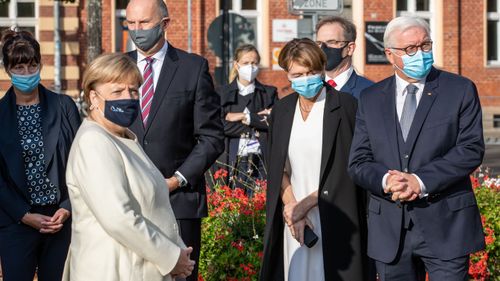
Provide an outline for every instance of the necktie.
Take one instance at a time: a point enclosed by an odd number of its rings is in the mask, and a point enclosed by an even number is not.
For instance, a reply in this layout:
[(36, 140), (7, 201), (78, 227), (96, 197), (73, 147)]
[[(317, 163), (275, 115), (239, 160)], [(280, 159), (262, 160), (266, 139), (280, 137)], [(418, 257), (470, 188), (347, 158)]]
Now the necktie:
[(336, 82), (332, 79), (331, 79), (326, 82), (334, 88), (337, 86)]
[(407, 92), (401, 116), (400, 123), (401, 128), (404, 141), (406, 142), (407, 137), (417, 108), (416, 94), (419, 88), (412, 84), (407, 85)]
[(151, 104), (154, 94), (154, 78), (152, 65), (154, 61), (154, 58), (149, 57), (145, 58), (146, 62), (146, 66), (145, 66), (143, 74), (143, 78), (144, 82), (142, 87), (141, 104), (141, 113), (144, 127), (146, 127), (148, 117), (150, 112)]

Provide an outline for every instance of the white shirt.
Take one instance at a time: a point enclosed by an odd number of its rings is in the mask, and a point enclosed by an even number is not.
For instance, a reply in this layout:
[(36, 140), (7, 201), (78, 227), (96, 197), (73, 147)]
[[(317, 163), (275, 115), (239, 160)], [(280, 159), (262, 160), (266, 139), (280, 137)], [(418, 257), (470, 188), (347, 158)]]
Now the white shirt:
[(246, 86), (245, 86), (238, 81), (240, 80), (237, 80), (237, 84), (239, 91), (239, 95), (244, 96), (246, 96), (253, 93), (255, 90), (255, 83), (253, 83), (253, 82)]
[[(398, 76), (397, 72), (395, 75), (396, 83), (396, 109), (398, 117), (400, 121), (402, 113), (407, 93), (407, 87), (410, 83)], [(423, 93), (426, 77), (424, 78), (417, 82), (412, 84), (418, 88), (416, 95), (417, 109)], [(415, 174), (411, 174), (416, 177), (420, 185), (421, 190), (420, 199), (428, 195), (424, 184), (420, 178)], [(382, 186), (385, 191), (387, 184), (387, 178), (389, 174), (387, 172), (382, 179)]]
[[(402, 119), (401, 118), (402, 112), (404, 105), (407, 93), (407, 87), (410, 83), (400, 77), (396, 74), (395, 73), (396, 81), (396, 108), (398, 116), (398, 120)], [(425, 84), (425, 77), (424, 79), (412, 84), (418, 88), (416, 95), (417, 108), (422, 96)]]
[(353, 72), (354, 71), (352, 66), (346, 70), (338, 75), (337, 77), (333, 78), (332, 78), (325, 74), (325, 81), (328, 82), (328, 81), (333, 79), (336, 84), (335, 89), (338, 91), (346, 84)]
[[(154, 58), (153, 65), (153, 86), (155, 90), (157, 86), (158, 82), (165, 56), (166, 56), (168, 48), (168, 44), (165, 40), (165, 42), (162, 48), (156, 53), (151, 57)], [(137, 65), (139, 69), (142, 76), (144, 77), (144, 70), (146, 66), (147, 62), (146, 61), (146, 57), (138, 51), (137, 52)], [(139, 92), (142, 96), (142, 85), (140, 89), (139, 88)]]
[[(240, 80), (237, 80), (237, 84), (239, 91), (239, 95), (244, 96), (246, 96), (253, 93), (255, 90), (255, 83), (253, 82), (246, 86), (245, 86), (238, 81)], [(245, 119), (241, 122), (246, 125), (249, 125), (251, 121), (250, 110), (249, 112), (248, 108), (245, 108), (245, 112), (244, 110), (245, 115)]]
[[(168, 47), (168, 42), (165, 40), (164, 44), (160, 50), (151, 57), (154, 58), (152, 68), (153, 66), (153, 86), (155, 90), (157, 86), (159, 78), (165, 57), (167, 53)], [(139, 69), (142, 76), (144, 77), (144, 71), (147, 63), (146, 61), (146, 57), (137, 50), (137, 65)], [(187, 183), (186, 179), (178, 170), (174, 173), (179, 176)], [(142, 97), (142, 85), (139, 89), (140, 94)]]

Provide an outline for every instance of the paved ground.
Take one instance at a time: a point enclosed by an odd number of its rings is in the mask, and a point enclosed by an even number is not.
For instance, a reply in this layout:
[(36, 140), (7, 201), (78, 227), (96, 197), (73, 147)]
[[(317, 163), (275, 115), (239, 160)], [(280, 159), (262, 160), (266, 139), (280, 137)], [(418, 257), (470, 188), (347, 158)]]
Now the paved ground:
[(484, 156), (483, 162), (483, 166), (489, 167), (491, 170), (490, 176), (491, 175), (493, 176), (500, 175), (500, 144), (489, 144), (491, 145), (486, 145), (485, 158)]

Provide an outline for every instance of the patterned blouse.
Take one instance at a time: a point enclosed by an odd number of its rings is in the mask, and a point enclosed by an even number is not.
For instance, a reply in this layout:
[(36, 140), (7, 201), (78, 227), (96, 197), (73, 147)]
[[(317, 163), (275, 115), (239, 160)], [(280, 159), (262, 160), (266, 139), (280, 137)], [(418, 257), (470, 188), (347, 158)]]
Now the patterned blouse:
[(30, 198), (30, 204), (41, 206), (57, 204), (59, 189), (48, 179), (45, 164), (44, 145), (42, 131), (41, 107), (38, 103), (33, 105), (17, 105), (17, 111), (18, 129), (20, 136), (20, 142), (22, 149), (22, 156), (24, 161), (25, 171), (28, 187), (28, 191)]

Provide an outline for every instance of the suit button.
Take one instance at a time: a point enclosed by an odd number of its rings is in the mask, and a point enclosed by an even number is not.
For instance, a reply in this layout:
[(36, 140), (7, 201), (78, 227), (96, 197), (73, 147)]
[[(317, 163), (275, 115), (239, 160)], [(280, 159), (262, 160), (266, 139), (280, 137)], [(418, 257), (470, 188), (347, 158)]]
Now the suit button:
[(323, 194), (326, 196), (328, 195), (328, 191), (326, 190), (322, 192), (324, 193)]
[(403, 172), (408, 173), (408, 169), (406, 167), (405, 169), (404, 167)]
[(405, 159), (408, 159), (409, 157), (408, 153), (407, 155), (406, 153), (404, 156)]
[(144, 145), (148, 145), (150, 143), (146, 140), (144, 140)]

